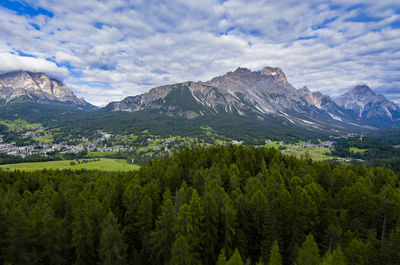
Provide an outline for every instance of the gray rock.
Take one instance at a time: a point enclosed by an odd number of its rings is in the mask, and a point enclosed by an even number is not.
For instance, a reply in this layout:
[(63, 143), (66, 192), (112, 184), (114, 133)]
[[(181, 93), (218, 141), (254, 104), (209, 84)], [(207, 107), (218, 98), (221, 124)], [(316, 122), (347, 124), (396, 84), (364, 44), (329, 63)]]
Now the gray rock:
[(43, 73), (36, 73), (24, 71), (17, 71), (3, 74), (0, 74), (0, 97), (3, 103), (7, 103), (14, 100), (23, 101), (32, 101), (40, 103), (55, 102), (74, 104), (80, 106), (92, 106), (82, 98), (77, 98), (70, 89), (69, 89), (59, 80), (51, 78)]

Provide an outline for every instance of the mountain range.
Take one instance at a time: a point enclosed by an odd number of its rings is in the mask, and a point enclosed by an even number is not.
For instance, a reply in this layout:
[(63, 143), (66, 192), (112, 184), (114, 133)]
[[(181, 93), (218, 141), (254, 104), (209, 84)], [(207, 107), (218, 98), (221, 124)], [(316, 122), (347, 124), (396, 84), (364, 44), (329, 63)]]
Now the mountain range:
[[(113, 127), (126, 132), (134, 128), (150, 128), (160, 132), (168, 129), (159, 126), (161, 121), (169, 120), (166, 126), (185, 128), (183, 132), (190, 131), (192, 127), (203, 127), (222, 128), (226, 132), (233, 130), (242, 131), (244, 135), (262, 135), (272, 133), (276, 135), (285, 131), (292, 135), (318, 132), (326, 134), (370, 130), (376, 128), (400, 127), (400, 107), (380, 94), (377, 94), (365, 85), (359, 85), (335, 99), (318, 92), (311, 92), (306, 86), (298, 90), (289, 83), (284, 72), (279, 67), (265, 67), (259, 71), (254, 71), (244, 68), (240, 68), (205, 82), (187, 82), (157, 87), (144, 94), (127, 97), (120, 101), (110, 103), (103, 108), (97, 109), (83, 99), (78, 99), (61, 81), (51, 78), (43, 73), (34, 73), (22, 71), (0, 74), (0, 118), (10, 116), (23, 118), (24, 113), (12, 113), (25, 106), (46, 107), (46, 112), (51, 112), (52, 108), (68, 107), (69, 113), (62, 109), (50, 114), (52, 121), (66, 118), (77, 127), (92, 126), (96, 129), (107, 129), (108, 123), (114, 123)], [(68, 115), (75, 109), (89, 111), (91, 115), (73, 115), (73, 119)], [(30, 118), (35, 120), (35, 115), (30, 114)], [(3, 109), (8, 109), (5, 115)], [(54, 117), (54, 113), (61, 114)], [(37, 113), (42, 111), (37, 109)]]
[(285, 74), (280, 68), (266, 67), (259, 71), (254, 71), (244, 68), (239, 68), (233, 72), (229, 72), (222, 76), (216, 77), (206, 82), (188, 82), (154, 88), (147, 93), (132, 97), (128, 97), (121, 101), (108, 104), (105, 108), (110, 111), (128, 111), (132, 112), (149, 109), (157, 110), (162, 114), (170, 116), (180, 116), (189, 119), (194, 119), (200, 116), (213, 115), (220, 113), (230, 113), (236, 115), (263, 120), (273, 117), (284, 120), (289, 124), (301, 126), (320, 128), (334, 127), (338, 128), (371, 126), (379, 128), (390, 127), (396, 127), (400, 125), (400, 107), (380, 94), (376, 94), (369, 87), (364, 85), (356, 87), (335, 99), (317, 92), (312, 92), (306, 88), (296, 89), (288, 82)]

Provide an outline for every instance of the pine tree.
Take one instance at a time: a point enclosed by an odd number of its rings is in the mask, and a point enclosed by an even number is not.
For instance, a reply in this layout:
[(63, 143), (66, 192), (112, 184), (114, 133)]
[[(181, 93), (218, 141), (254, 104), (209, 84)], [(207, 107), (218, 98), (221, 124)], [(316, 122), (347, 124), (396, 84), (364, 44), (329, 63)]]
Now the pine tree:
[(235, 249), (235, 250), (232, 256), (225, 265), (244, 265), (244, 263), (242, 259), (238, 250), (239, 249)]
[(194, 260), (188, 242), (185, 237), (186, 236), (180, 235), (178, 235), (178, 236), (174, 243), (172, 247), (171, 256), (171, 258), (169, 264), (172, 265), (197, 265), (201, 264), (198, 261)]
[(135, 260), (135, 253), (136, 249), (140, 248), (141, 243), (141, 239), (139, 235), (139, 231), (137, 228), (138, 209), (142, 199), (143, 195), (142, 189), (140, 185), (136, 183), (136, 178), (131, 182), (126, 184), (127, 186), (123, 195), (123, 204), (125, 211), (124, 218), (122, 222), (124, 229), (124, 240), (127, 244), (128, 248), (128, 259), (131, 261)]
[(149, 257), (150, 251), (150, 234), (152, 230), (153, 226), (153, 208), (152, 199), (146, 194), (145, 194), (138, 208), (136, 228), (138, 229), (138, 234), (141, 241), (140, 248), (145, 258)]
[(3, 263), (3, 259), (6, 251), (6, 247), (7, 237), (6, 233), (7, 229), (9, 226), (7, 222), (7, 217), (6, 217), (4, 204), (1, 195), (0, 197), (0, 235), (2, 235), (0, 238), (0, 263)]
[(42, 239), (43, 237), (43, 255), (45, 260), (50, 264), (58, 265), (67, 264), (67, 252), (68, 247), (67, 236), (67, 229), (65, 225), (65, 219), (60, 219), (58, 220), (55, 218), (53, 210), (47, 207), (43, 213), (43, 228), (41, 234)]
[(235, 234), (236, 214), (236, 210), (233, 205), (229, 195), (225, 194), (220, 211), (222, 211), (221, 216), (224, 229), (224, 247), (225, 255), (227, 256), (232, 254), (233, 250), (233, 243)]
[(31, 254), (32, 256), (31, 248), (32, 250), (31, 237), (31, 231), (29, 222), (24, 213), (20, 209), (16, 208), (9, 211), (9, 222), (10, 226), (7, 233), (8, 245), (6, 252), (6, 260), (12, 264), (31, 264), (32, 260)]
[(320, 257), (318, 247), (316, 243), (312, 234), (309, 234), (303, 244), (299, 251), (297, 262), (297, 265), (319, 265), (320, 261)]
[(324, 257), (321, 263), (321, 265), (346, 265), (346, 264), (343, 253), (340, 247), (333, 251), (333, 253), (331, 253), (328, 251)]
[(204, 217), (204, 228), (206, 244), (204, 244), (203, 258), (204, 264), (211, 264), (215, 261), (216, 255), (215, 257), (216, 252), (215, 250), (217, 246), (218, 242), (217, 226), (218, 216), (218, 207), (215, 199), (210, 192), (206, 192), (203, 199)]
[(120, 231), (118, 226), (117, 221), (113, 213), (110, 211), (103, 221), (101, 226), (102, 230), (100, 240), (100, 246), (98, 250), (101, 260), (102, 264), (107, 265), (115, 264), (116, 265), (122, 265), (126, 264), (126, 251), (127, 247), (123, 240), (122, 235)]
[(226, 263), (226, 257), (224, 253), (225, 251), (222, 249), (218, 258), (216, 265), (225, 265)]
[(268, 265), (282, 265), (282, 259), (281, 255), (279, 251), (279, 246), (277, 242), (278, 241), (274, 241), (274, 242), (271, 249)]
[(368, 246), (361, 240), (357, 238), (353, 239), (345, 250), (346, 255), (347, 259), (350, 264), (363, 265), (367, 264), (368, 250)]
[(156, 226), (155, 230), (151, 234), (151, 240), (150, 240), (152, 247), (152, 258), (155, 264), (164, 264), (170, 259), (171, 251), (171, 247), (174, 242), (175, 236), (173, 231), (173, 227), (175, 223), (176, 218), (175, 213), (175, 208), (170, 198), (166, 198), (163, 203), (161, 207), (161, 213), (156, 222)]
[(75, 250), (76, 260), (76, 264), (95, 264), (98, 260), (97, 250), (100, 239), (101, 229), (101, 223), (105, 216), (106, 215), (101, 203), (94, 197), (83, 194), (79, 194), (78, 198), (74, 200), (73, 209), (72, 232), (72, 246)]
[(337, 249), (335, 249), (332, 255), (333, 257), (333, 265), (346, 265), (345, 258), (342, 250), (339, 246)]
[(93, 264), (92, 260), (94, 260), (94, 243), (91, 239), (90, 224), (88, 213), (84, 207), (80, 207), (75, 209), (73, 213), (72, 232), (72, 245), (75, 250), (76, 260), (76, 264)]

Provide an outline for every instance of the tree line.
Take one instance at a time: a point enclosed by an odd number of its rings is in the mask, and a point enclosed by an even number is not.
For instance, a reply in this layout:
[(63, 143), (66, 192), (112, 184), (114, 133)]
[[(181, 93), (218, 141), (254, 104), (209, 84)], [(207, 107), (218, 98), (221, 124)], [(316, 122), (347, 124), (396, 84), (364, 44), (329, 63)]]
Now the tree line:
[(347, 165), (338, 165), (286, 156), (274, 149), (237, 146), (200, 147), (185, 148), (168, 157), (153, 160), (136, 171), (128, 172), (77, 171), (67, 170), (58, 171), (46, 170), (32, 172), (0, 171), (0, 264), (184, 264), (224, 265), (243, 264), (295, 264), (299, 265), (340, 264), (397, 264), (400, 259), (400, 201), (399, 176), (389, 169)]

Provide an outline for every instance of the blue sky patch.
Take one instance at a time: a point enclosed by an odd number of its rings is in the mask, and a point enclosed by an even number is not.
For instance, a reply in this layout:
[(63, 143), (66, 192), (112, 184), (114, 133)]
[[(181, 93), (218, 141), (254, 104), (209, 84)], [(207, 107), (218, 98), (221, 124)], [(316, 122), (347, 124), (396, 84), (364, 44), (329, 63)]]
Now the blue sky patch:
[(396, 29), (400, 28), (400, 20), (397, 20), (393, 22), (389, 25), (393, 28)]
[(327, 19), (324, 21), (319, 25), (314, 26), (313, 25), (312, 30), (316, 30), (324, 28), (326, 28), (329, 23), (330, 25), (330, 23), (335, 21), (338, 17), (339, 16), (337, 16)]
[(365, 9), (366, 7), (366, 5), (364, 4), (355, 4), (357, 5), (353, 5), (347, 8), (346, 7), (346, 11), (350, 11), (358, 9)]
[(259, 30), (250, 30), (249, 33), (250, 35), (259, 37), (262, 36), (262, 32)]
[(102, 22), (98, 22), (93, 25), (98, 29), (102, 29), (105, 24), (101, 23)]
[(220, 35), (227, 35), (232, 31), (236, 29), (235, 27), (232, 27), (228, 28), (225, 32), (221, 32)]
[(53, 13), (47, 10), (40, 7), (36, 9), (33, 7), (27, 4), (26, 2), (22, 1), (2, 0), (1, 2), (0, 0), (0, 5), (5, 8), (12, 10), (18, 14), (18, 15), (22, 15), (26, 16), (33, 17), (40, 15), (44, 15), (49, 17), (53, 17)]
[(353, 22), (379, 22), (379, 21), (383, 20), (383, 18), (371, 16), (369, 14), (363, 13), (359, 13), (359, 14), (353, 17), (346, 20), (346, 21)]
[(32, 27), (39, 31), (40, 31), (40, 26), (34, 23), (29, 23)]
[(297, 40), (304, 40), (315, 39), (318, 37), (314, 35), (315, 36), (302, 36), (296, 39)]
[(19, 56), (30, 57), (36, 58), (37, 57), (31, 54), (26, 53), (22, 51), (18, 50), (17, 52)]

